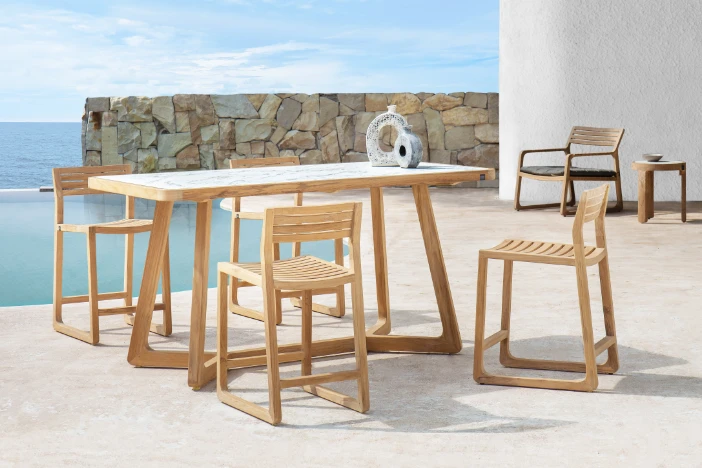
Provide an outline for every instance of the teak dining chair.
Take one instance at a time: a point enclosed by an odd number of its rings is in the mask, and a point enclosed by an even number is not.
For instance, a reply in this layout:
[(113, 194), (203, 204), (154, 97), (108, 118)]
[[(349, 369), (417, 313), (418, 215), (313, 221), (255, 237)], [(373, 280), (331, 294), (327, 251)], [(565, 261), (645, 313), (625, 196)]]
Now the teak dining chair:
[[(240, 242), (240, 219), (255, 219), (260, 220), (263, 216), (263, 212), (241, 212), (241, 197), (234, 197), (232, 201), (232, 231), (230, 257), (230, 262), (235, 263), (239, 262)], [(234, 169), (241, 168), (276, 166), (297, 166), (301, 163), (296, 155), (289, 157), (242, 159), (230, 161), (230, 168)], [(345, 313), (345, 299), (344, 286), (342, 285), (334, 289), (314, 291), (313, 295), (336, 294), (336, 307), (331, 307), (321, 304), (313, 303), (312, 307), (315, 312), (337, 317), (342, 317)], [(262, 321), (264, 315), (260, 312), (240, 305), (238, 299), (238, 288), (252, 286), (246, 282), (241, 282), (232, 277), (230, 288), (229, 310), (233, 313)], [(299, 294), (293, 291), (276, 291), (277, 324), (282, 323), (282, 298), (289, 297), (295, 307), (302, 307)], [(340, 238), (335, 241), (335, 260), (338, 265), (343, 265), (344, 260), (343, 243)], [(294, 198), (294, 206), (302, 206), (303, 193), (295, 193)], [(292, 256), (300, 256), (300, 243), (292, 243)], [(274, 253), (275, 260), (280, 259), (280, 247), (276, 243)]]
[[(598, 188), (584, 192), (577, 210), (572, 230), (573, 244), (565, 244), (507, 239), (494, 248), (480, 251), (479, 260), (474, 359), (474, 379), (481, 384), (487, 384), (584, 391), (594, 391), (598, 385), (598, 373), (614, 374), (619, 365), (611, 285), (604, 223), (609, 187), (605, 185)], [(585, 362), (574, 362), (518, 358), (512, 355), (509, 347), (513, 265), (514, 261), (570, 266), (575, 267), (582, 328)], [(489, 259), (504, 260), (501, 330), (486, 338), (484, 337), (486, 308), (487, 268)], [(484, 368), (484, 351), (500, 343), (500, 362), (507, 367), (560, 371), (585, 372), (583, 381), (502, 376), (487, 374)], [(606, 336), (594, 344), (587, 271), (586, 267), (598, 264), (602, 299)], [(596, 246), (585, 245), (583, 238), (583, 225), (595, 220)], [(603, 364), (596, 364), (596, 357), (607, 350), (609, 359)]]
[[(219, 399), (224, 403), (274, 425), (281, 421), (281, 389), (300, 386), (307, 392), (362, 413), (369, 409), (369, 388), (360, 253), (361, 202), (332, 205), (265, 209), (263, 217), (263, 229), (261, 241), (261, 263), (236, 263), (222, 262), (218, 265), (217, 392)], [(228, 351), (227, 279), (228, 275), (263, 288), (266, 360), (268, 379), (269, 405), (267, 409), (232, 394), (228, 388), (227, 372), (229, 368), (259, 365), (258, 357), (241, 357)], [(355, 360), (355, 369), (328, 373), (312, 374), (312, 292), (321, 289), (334, 288), (351, 283)], [(276, 322), (276, 293), (281, 290), (302, 292), (302, 337), (300, 351), (279, 352)], [(297, 256), (283, 260), (275, 260), (275, 244), (283, 242), (301, 242), (349, 238), (350, 262), (349, 268), (311, 256)], [(345, 380), (356, 380), (358, 387), (357, 399), (321, 386), (323, 384)], [(301, 361), (301, 376), (281, 379), (279, 371), (280, 363)]]
[[(573, 127), (565, 147), (522, 151), (519, 157), (515, 195), (514, 207), (517, 211), (521, 210), (554, 207), (560, 207), (560, 213), (564, 216), (575, 213), (568, 210), (568, 206), (575, 205), (574, 181), (611, 181), (615, 182), (617, 202), (609, 211), (614, 212), (623, 210), (623, 202), (618, 151), (625, 129), (582, 127)], [(522, 205), (520, 201), (522, 178), (553, 182), (563, 182), (562, 195), (560, 203), (529, 205)], [(547, 153), (549, 152), (562, 152), (566, 154), (565, 164), (556, 166), (524, 166), (525, 155), (532, 153)], [(614, 170), (576, 167), (572, 165), (574, 158), (584, 156), (611, 156), (614, 160)], [(611, 151), (580, 153), (571, 153), (572, 144), (590, 146), (611, 147)]]
[[(137, 308), (133, 303), (132, 285), (133, 279), (134, 236), (138, 233), (149, 232), (152, 226), (151, 220), (134, 219), (135, 206), (133, 197), (126, 197), (126, 210), (125, 219), (101, 223), (83, 224), (64, 224), (64, 196), (103, 194), (103, 192), (88, 188), (88, 178), (93, 176), (122, 175), (131, 173), (131, 167), (127, 165), (111, 165), (113, 166), (53, 168), (53, 180), (55, 205), (54, 256), (53, 328), (59, 332), (94, 345), (99, 342), (99, 316), (125, 314), (125, 321), (133, 326), (133, 314)], [(125, 237), (124, 291), (99, 293), (98, 288), (96, 240), (96, 234), (119, 234)], [(63, 259), (64, 255), (63, 236), (65, 232), (86, 233), (87, 241), (88, 275), (88, 295), (63, 297)], [(167, 245), (162, 270), (162, 294), (163, 302), (156, 304), (154, 310), (163, 310), (163, 325), (151, 325), (151, 331), (164, 336), (169, 336), (172, 331), (169, 259)], [(62, 306), (66, 304), (88, 302), (90, 311), (90, 326), (88, 331), (64, 324), (62, 314)], [(123, 299), (126, 305), (118, 307), (99, 308), (99, 300)]]

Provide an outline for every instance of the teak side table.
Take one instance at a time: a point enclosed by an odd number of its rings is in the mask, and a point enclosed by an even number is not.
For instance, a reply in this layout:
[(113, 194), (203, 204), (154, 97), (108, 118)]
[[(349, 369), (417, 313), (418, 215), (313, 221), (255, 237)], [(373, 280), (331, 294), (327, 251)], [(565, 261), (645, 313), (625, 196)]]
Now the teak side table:
[(683, 161), (659, 161), (655, 162), (643, 161), (634, 161), (631, 168), (638, 171), (638, 222), (645, 223), (650, 219), (654, 217), (654, 171), (679, 171), (681, 178), (681, 218), (682, 222), (686, 222), (686, 163)]

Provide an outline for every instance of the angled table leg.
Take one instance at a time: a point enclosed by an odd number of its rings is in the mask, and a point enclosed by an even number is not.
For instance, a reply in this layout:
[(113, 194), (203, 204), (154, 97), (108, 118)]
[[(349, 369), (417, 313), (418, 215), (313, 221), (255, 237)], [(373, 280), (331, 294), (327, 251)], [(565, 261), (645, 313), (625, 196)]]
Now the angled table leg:
[[(403, 352), (456, 353), (463, 348), (441, 247), (428, 188), (425, 184), (412, 186), (415, 202), (436, 297), (438, 309), (443, 329), (442, 334), (436, 337), (377, 335), (372, 330), (367, 334), (368, 351), (386, 352), (390, 351)], [(385, 253), (384, 228), (382, 232), (383, 256)], [(385, 290), (383, 300), (387, 303), (387, 290)], [(379, 304), (379, 322), (383, 320)], [(387, 269), (383, 276), (387, 279)], [(376, 269), (379, 262), (376, 257)], [(375, 276), (380, 276), (377, 270)], [(374, 225), (374, 234), (377, 229)], [(379, 295), (379, 303), (382, 301)]]

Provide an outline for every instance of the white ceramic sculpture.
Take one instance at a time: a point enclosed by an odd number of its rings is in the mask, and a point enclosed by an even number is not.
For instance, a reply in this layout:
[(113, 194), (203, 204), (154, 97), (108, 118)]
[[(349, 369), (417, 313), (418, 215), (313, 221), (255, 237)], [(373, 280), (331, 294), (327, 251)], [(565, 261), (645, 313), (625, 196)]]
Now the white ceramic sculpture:
[(406, 126), (400, 131), (396, 140), (393, 153), (398, 164), (403, 168), (416, 168), (423, 158), (423, 149), (421, 141), (418, 136), (411, 131), (411, 126)]
[(404, 117), (396, 112), (396, 106), (390, 104), (388, 111), (376, 117), (370, 124), (367, 130), (366, 137), (367, 155), (372, 166), (399, 166), (398, 162), (395, 157), (394, 151), (386, 152), (381, 149), (379, 144), (380, 140), (380, 132), (383, 127), (390, 126), (394, 128), (399, 134), (408, 124)]

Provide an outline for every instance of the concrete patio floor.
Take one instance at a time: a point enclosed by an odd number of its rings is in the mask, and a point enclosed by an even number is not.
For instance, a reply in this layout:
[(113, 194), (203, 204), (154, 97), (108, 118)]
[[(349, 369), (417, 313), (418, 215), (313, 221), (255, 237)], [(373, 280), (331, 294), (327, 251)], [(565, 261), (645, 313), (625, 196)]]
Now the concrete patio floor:
[[(617, 375), (600, 376), (600, 387), (594, 394), (477, 385), (472, 378), (477, 252), (509, 237), (570, 242), (572, 218), (562, 218), (555, 210), (514, 212), (510, 203), (496, 200), (496, 189), (441, 189), (431, 192), (465, 349), (457, 355), (370, 354), (371, 410), (364, 416), (294, 389), (283, 391), (283, 425), (275, 428), (218, 402), (213, 382), (196, 392), (187, 387), (185, 370), (134, 368), (125, 361), (130, 331), (120, 316), (101, 318), (101, 343), (95, 348), (51, 330), (51, 305), (0, 309), (0, 466), (68, 465), (99, 466), (345, 466), (380, 467), (501, 465), (506, 466), (620, 465), (627, 466), (700, 466), (702, 455), (702, 267), (702, 205), (690, 204), (690, 223), (680, 224), (677, 204), (659, 204), (657, 216), (645, 225), (638, 224), (633, 203), (624, 212), (606, 217), (621, 365)], [(580, 360), (582, 351), (574, 269), (516, 264), (513, 306), (513, 350), (517, 355)], [(440, 330), (433, 291), (410, 190), (387, 189), (385, 197), (392, 320), (395, 333), (438, 334)], [(345, 192), (334, 195), (308, 194), (306, 202), (353, 200), (364, 201), (363, 256), (367, 324), (373, 324), (376, 310), (369, 200), (367, 192)], [(190, 293), (174, 294), (174, 332), (172, 338), (151, 337), (155, 348), (187, 348), (190, 307)], [(230, 372), (231, 386), (249, 398), (266, 403), (265, 374), (260, 369), (254, 372)], [(263, 345), (263, 324), (239, 317), (230, 320), (231, 346)], [(498, 330), (502, 265), (494, 261), (489, 268), (488, 333)], [(338, 319), (314, 314), (314, 338), (348, 335), (351, 328), (351, 315)], [(299, 341), (300, 312), (287, 304), (283, 325), (279, 327), (279, 343)], [(596, 267), (589, 270), (596, 341), (604, 335)], [(213, 349), (215, 338), (215, 290), (209, 290), (207, 346)], [(87, 326), (86, 306), (67, 306), (65, 320)], [(351, 358), (317, 360), (316, 371), (350, 365)], [(260, 307), (260, 291), (251, 287), (242, 292), (242, 303)], [(496, 347), (487, 352), (488, 370), (515, 374), (499, 367)], [(289, 197), (251, 201), (250, 207), (289, 203)], [(298, 375), (299, 365), (284, 365), (282, 376)], [(355, 392), (355, 385), (337, 384), (335, 388)], [(215, 231), (212, 242), (229, 242)], [(555, 375), (547, 372), (525, 371), (529, 375)], [(554, 374), (560, 377), (580, 377), (573, 374)]]

